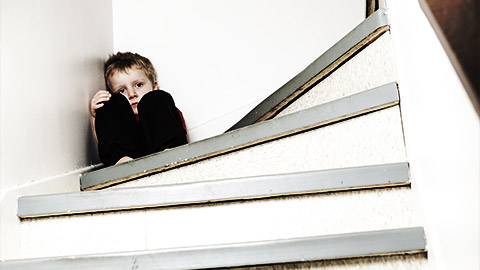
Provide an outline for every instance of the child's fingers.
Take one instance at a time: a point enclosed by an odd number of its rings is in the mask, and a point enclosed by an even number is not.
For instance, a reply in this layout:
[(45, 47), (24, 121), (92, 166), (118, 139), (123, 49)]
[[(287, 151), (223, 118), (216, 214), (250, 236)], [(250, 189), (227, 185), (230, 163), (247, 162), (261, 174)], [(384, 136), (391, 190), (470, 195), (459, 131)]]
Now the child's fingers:
[(111, 94), (105, 91), (106, 92), (100, 91), (94, 96), (94, 100), (95, 98), (96, 100), (106, 98), (108, 100), (111, 96)]
[(91, 106), (91, 109), (90, 114), (94, 117), (96, 117), (96, 110), (104, 106), (104, 103), (96, 103), (98, 104), (93, 104), (95, 105)]
[(100, 99), (93, 100), (91, 106), (93, 110), (95, 110), (103, 106), (105, 101), (106, 102), (111, 98), (107, 97), (102, 97), (104, 98), (98, 98)]
[(90, 112), (93, 117), (97, 116), (96, 115), (96, 110), (104, 106), (104, 102), (106, 102), (110, 100), (111, 94), (107, 91), (103, 90), (99, 90), (94, 96), (91, 101), (90, 108), (91, 108)]
[(96, 110), (104, 106), (104, 103), (99, 103), (94, 106), (94, 110)]
[(97, 95), (93, 97), (91, 103), (92, 107), (99, 103), (106, 102), (110, 99), (110, 94), (100, 94), (102, 95)]
[(109, 92), (104, 90), (101, 90), (97, 92), (94, 96), (94, 97), (103, 96), (109, 96), (110, 94)]
[(110, 96), (103, 96), (99, 97), (95, 99), (95, 103), (104, 102), (108, 101), (110, 98)]

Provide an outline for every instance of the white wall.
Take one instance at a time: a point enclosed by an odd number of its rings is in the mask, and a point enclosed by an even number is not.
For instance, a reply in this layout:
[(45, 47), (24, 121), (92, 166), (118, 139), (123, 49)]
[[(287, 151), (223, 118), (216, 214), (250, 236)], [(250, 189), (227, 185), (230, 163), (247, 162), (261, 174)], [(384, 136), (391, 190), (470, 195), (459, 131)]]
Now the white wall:
[(104, 84), (103, 75), (103, 61), (113, 48), (112, 27), (112, 0), (41, 0), (0, 0), (0, 240), (0, 259), (19, 256), (18, 252), (20, 243), (19, 222), (16, 216), (16, 200), (18, 196), (48, 193), (79, 189), (79, 171), (99, 161), (92, 160), (96, 151), (91, 137), (88, 119), (88, 104), (93, 93)]
[(0, 121), (1, 125), (0, 150), (1, 181), (2, 189), (75, 170), (92, 164), (91, 153), (94, 149), (89, 132), (88, 107), (90, 97), (99, 86), (103, 85), (102, 71), (104, 58), (112, 51), (112, 27), (111, 0), (96, 1), (52, 0), (1, 0), (1, 72), (0, 97), (1, 102)]
[(262, 100), (292, 78), (363, 20), (365, 15), (365, 1), (340, 0), (338, 1), (316, 0), (249, 0), (225, 1), (221, 0), (161, 0), (157, 1), (145, 0), (134, 1), (124, 0), (113, 0), (114, 51), (134, 51), (144, 55), (151, 59), (157, 70), (161, 88), (171, 92), (179, 108), (184, 112), (191, 142), (222, 133), (235, 123)]
[(420, 8), (416, 0), (396, 1), (388, 1), (389, 11), (392, 19), (391, 30), (397, 56), (399, 72), (399, 85), (407, 152), (411, 166), (412, 186), (417, 195), (426, 227), (429, 257), (434, 269), (480, 269), (480, 263), (480, 150), (480, 121), (464, 89), (438, 40)]

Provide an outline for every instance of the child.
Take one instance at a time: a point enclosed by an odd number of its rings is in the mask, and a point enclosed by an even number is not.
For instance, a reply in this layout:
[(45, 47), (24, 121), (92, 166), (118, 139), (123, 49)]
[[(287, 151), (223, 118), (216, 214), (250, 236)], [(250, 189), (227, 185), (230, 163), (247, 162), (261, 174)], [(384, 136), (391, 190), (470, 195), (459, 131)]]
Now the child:
[(184, 121), (180, 111), (176, 107), (171, 95), (159, 89), (154, 68), (150, 60), (135, 53), (128, 52), (124, 53), (119, 52), (110, 56), (105, 63), (104, 72), (107, 90), (99, 90), (91, 100), (90, 109), (92, 127), (98, 146), (98, 150), (101, 161), (108, 166), (128, 161), (143, 156), (188, 143)]

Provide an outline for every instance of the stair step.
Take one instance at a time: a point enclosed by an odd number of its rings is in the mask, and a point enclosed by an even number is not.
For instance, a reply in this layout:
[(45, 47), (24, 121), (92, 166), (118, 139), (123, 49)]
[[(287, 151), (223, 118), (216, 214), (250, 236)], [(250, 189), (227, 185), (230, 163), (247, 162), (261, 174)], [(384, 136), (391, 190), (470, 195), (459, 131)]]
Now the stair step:
[(405, 147), (402, 130), (400, 108), (399, 105), (392, 107), (308, 131), (268, 142), (222, 155), (206, 159), (159, 173), (146, 176), (109, 187), (109, 189), (132, 187), (190, 183), (227, 179), (281, 174), (364, 166), (407, 162)]
[(357, 53), (380, 36), (389, 30), (389, 22), (386, 9), (379, 9), (356, 27), (338, 42), (296, 76), (268, 97), (253, 109), (244, 117), (226, 132), (251, 125), (255, 123), (273, 118), (277, 114), (297, 98), (309, 90), (316, 84), (330, 75), (333, 71), (346, 62)]
[(36, 259), (0, 262), (0, 269), (24, 269), (32, 267), (36, 269), (169, 269), (197, 269), (220, 268), (261, 265), (281, 264), (295, 262), (314, 261), (363, 257), (382, 256), (397, 254), (408, 254), (425, 252), (426, 244), (423, 227), (413, 227), (388, 230), (362, 232), (292, 239), (234, 244), (184, 248), (165, 250), (157, 250), (112, 254), (103, 254), (88, 256), (79, 256)]
[(366, 188), (400, 186), (409, 184), (408, 163), (398, 163), (380, 165), (307, 172), (242, 178), (182, 184), (131, 188), (46, 195), (21, 197), (18, 201), (18, 217), (27, 218), (120, 210), (126, 210), (205, 203), (235, 200), (241, 200), (303, 194), (350, 190)]
[(319, 193), (297, 196), (278, 197), (260, 200), (234, 201), (204, 205), (196, 205), (104, 212), (22, 219), (20, 224), (21, 258), (28, 258), (121, 252), (150, 249), (165, 249), (196, 246), (214, 245), (243, 242), (261, 241), (356, 232), (360, 231), (379, 230), (419, 226), (420, 222), (415, 218), (412, 194), (410, 186), (338, 192)]
[(392, 38), (390, 32), (386, 32), (341, 66), (327, 77), (290, 103), (273, 118), (279, 117), (311, 107), (325, 103), (369, 89), (399, 80), (396, 68), (396, 62)]
[(91, 190), (103, 188), (137, 178), (177, 167), (237, 150), (291, 135), (364, 114), (396, 105), (400, 102), (396, 83), (390, 83), (382, 86), (298, 112), (233, 131), (214, 137), (172, 149), (122, 164), (83, 174), (80, 180), (82, 190)]

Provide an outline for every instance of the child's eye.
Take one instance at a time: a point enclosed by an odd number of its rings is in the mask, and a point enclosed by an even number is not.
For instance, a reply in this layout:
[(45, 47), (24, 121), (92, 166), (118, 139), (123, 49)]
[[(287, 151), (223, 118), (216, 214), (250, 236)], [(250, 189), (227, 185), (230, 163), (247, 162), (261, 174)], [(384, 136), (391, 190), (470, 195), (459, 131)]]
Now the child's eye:
[(143, 85), (143, 83), (138, 83), (137, 82), (136, 87), (142, 87)]
[(121, 94), (125, 92), (125, 89), (119, 89), (118, 92), (119, 93)]

